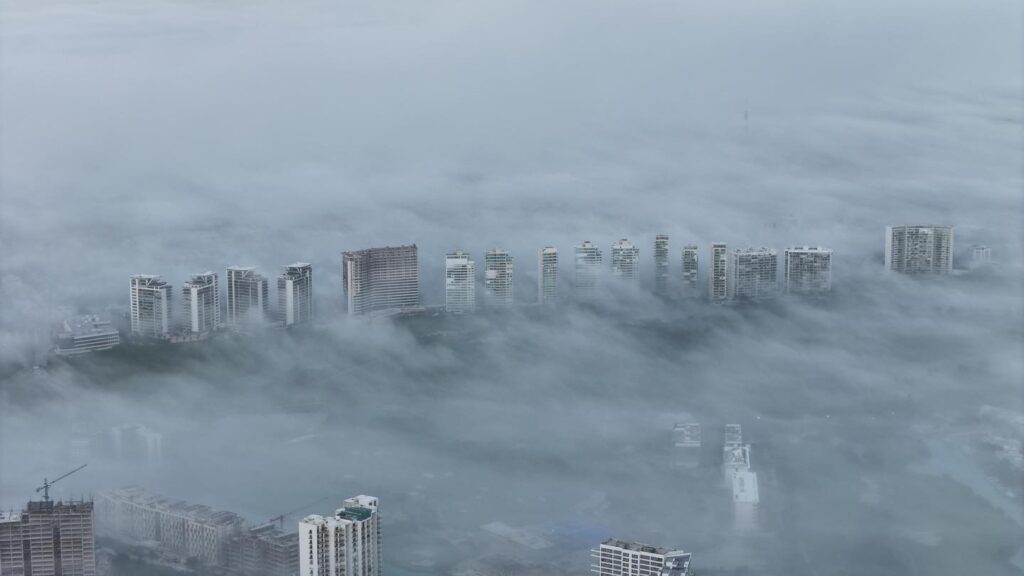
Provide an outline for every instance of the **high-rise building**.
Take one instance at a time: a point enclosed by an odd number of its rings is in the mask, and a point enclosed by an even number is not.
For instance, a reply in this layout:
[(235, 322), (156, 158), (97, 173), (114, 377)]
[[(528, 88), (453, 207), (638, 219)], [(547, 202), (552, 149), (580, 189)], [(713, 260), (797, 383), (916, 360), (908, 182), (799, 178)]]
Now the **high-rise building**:
[(171, 285), (165, 282), (157, 275), (132, 275), (130, 279), (130, 308), (131, 330), (133, 335), (138, 336), (160, 338), (168, 337), (173, 327)]
[(613, 276), (634, 281), (639, 281), (639, 249), (626, 239), (623, 238), (613, 244), (611, 250), (611, 268)]
[(63, 322), (62, 329), (56, 336), (56, 346), (54, 350), (56, 354), (64, 356), (74, 356), (95, 351), (107, 350), (120, 345), (120, 335), (118, 330), (113, 327), (109, 321), (101, 320), (99, 316), (91, 315), (70, 317)]
[(709, 298), (713, 301), (723, 301), (728, 298), (729, 290), (728, 265), (728, 258), (726, 244), (722, 243), (713, 243), (711, 246), (709, 277)]
[(983, 263), (987, 263), (991, 261), (991, 250), (988, 246), (982, 245), (974, 245), (972, 248), (972, 262), (976, 264)]
[(298, 539), (295, 533), (287, 533), (277, 527), (273, 521), (244, 530), (228, 541), (226, 566), (230, 574), (242, 576), (296, 576), (299, 572), (299, 550)]
[(509, 252), (500, 248), (495, 248), (486, 252), (485, 257), (485, 273), (484, 282), (488, 305), (494, 307), (511, 307), (514, 301), (513, 262), (513, 258)]
[(575, 262), (575, 289), (579, 290), (592, 291), (595, 287), (601, 272), (603, 257), (602, 252), (599, 247), (589, 241), (584, 241), (574, 248)]
[(599, 548), (590, 552), (597, 563), (591, 566), (591, 571), (601, 576), (688, 576), (690, 572), (691, 553), (638, 543), (612, 539), (608, 539), (600, 544)]
[(0, 575), (9, 576), (96, 576), (95, 549), (93, 527), (93, 503), (85, 501), (57, 502), (48, 501), (28, 502), (27, 508), (20, 512), (0, 512)]
[(206, 333), (219, 329), (221, 325), (221, 312), (218, 276), (215, 272), (210, 271), (193, 275), (183, 286), (183, 291), (185, 326), (191, 333)]
[(445, 308), (447, 312), (457, 314), (474, 312), (476, 307), (475, 290), (475, 264), (470, 255), (460, 250), (445, 254)]
[(394, 247), (371, 248), (343, 253), (343, 278), (348, 314), (352, 316), (371, 314), (390, 314), (419, 309), (418, 267), (417, 248), (414, 244)]
[(953, 251), (954, 235), (953, 226), (945, 225), (903, 225), (886, 227), (885, 266), (887, 270), (907, 274), (949, 274), (953, 267)]
[(267, 279), (256, 271), (255, 267), (232, 266), (227, 269), (227, 325), (237, 327), (265, 322), (270, 318), (269, 307), (269, 295)]
[(683, 247), (682, 256), (682, 284), (684, 292), (690, 295), (695, 295), (697, 291), (698, 281), (698, 246), (694, 245), (687, 245)]
[(284, 270), (278, 277), (278, 307), (279, 321), (285, 326), (304, 323), (311, 321), (313, 314), (312, 283), (312, 266), (308, 263), (299, 262), (284, 266)]
[(539, 253), (538, 260), (538, 299), (541, 304), (549, 304), (554, 302), (557, 297), (558, 275), (558, 252), (556, 248), (551, 246), (543, 248)]
[(757, 528), (759, 497), (757, 474), (747, 469), (736, 471), (732, 478), (732, 485), (735, 528), (741, 532), (748, 532)]
[(827, 292), (831, 290), (831, 270), (832, 250), (819, 247), (790, 247), (785, 250), (784, 292), (788, 294), (818, 294)]
[(330, 517), (311, 515), (304, 518), (299, 524), (298, 534), (299, 544), (300, 576), (378, 576), (382, 570), (382, 537), (377, 497), (361, 495), (344, 501), (342, 506)]
[(656, 293), (663, 295), (667, 294), (669, 283), (669, 237), (665, 234), (657, 234), (654, 246), (655, 274), (655, 289)]
[(778, 292), (777, 265), (777, 250), (762, 247), (762, 248), (735, 249), (730, 255), (728, 291), (730, 299), (739, 300), (759, 300), (775, 296)]

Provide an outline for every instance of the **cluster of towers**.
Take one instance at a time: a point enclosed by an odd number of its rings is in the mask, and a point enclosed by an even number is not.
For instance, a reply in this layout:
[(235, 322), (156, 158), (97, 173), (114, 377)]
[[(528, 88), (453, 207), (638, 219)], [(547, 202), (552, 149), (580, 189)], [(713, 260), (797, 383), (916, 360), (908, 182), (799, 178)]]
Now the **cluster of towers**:
[(272, 316), (267, 278), (259, 273), (255, 267), (232, 266), (226, 269), (227, 288), (226, 295), (226, 307), (222, 309), (219, 275), (211, 271), (193, 275), (182, 286), (183, 311), (179, 318), (174, 315), (172, 286), (157, 275), (138, 274), (130, 277), (130, 318), (132, 335), (165, 339), (175, 334), (206, 335), (225, 327), (243, 328), (247, 326), (277, 322), (285, 326), (306, 322), (312, 318), (312, 266), (306, 262), (286, 265), (277, 279), (278, 297), (276, 318)]

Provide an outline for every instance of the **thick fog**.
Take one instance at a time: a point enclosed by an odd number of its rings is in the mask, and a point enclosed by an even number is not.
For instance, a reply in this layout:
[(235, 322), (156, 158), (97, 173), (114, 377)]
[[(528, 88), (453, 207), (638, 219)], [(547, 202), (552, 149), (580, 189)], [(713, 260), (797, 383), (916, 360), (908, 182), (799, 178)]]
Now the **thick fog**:
[[(363, 492), (381, 497), (386, 569), (392, 574), (586, 574), (590, 548), (611, 536), (691, 550), (701, 574), (1019, 574), (1024, 571), (1024, 492), (1022, 152), (1022, 9), (1018, 2), (709, 2), (705, 1), (171, 2), (11, 0), (0, 11), (0, 507), (20, 507), (41, 481), (80, 465), (74, 439), (134, 422), (163, 433), (164, 462), (149, 467), (100, 458), (53, 489), (62, 498), (128, 485), (264, 520), (317, 499), (301, 513), (329, 513), (345, 498)], [(176, 290), (194, 272), (255, 265), (270, 277), (294, 260), (313, 263), (317, 323), (304, 329), (222, 337), (193, 345), (127, 347), (70, 362), (46, 354), (53, 325), (72, 313), (124, 313), (130, 273), (161, 274)], [(472, 252), (482, 279), (483, 251), (499, 245), (513, 252), (517, 308), (508, 312), (367, 321), (342, 316), (341, 251), (402, 243), (418, 244), (422, 303), (443, 304), (443, 253), (458, 248)], [(696, 242), (704, 268), (711, 241), (735, 247), (821, 245), (834, 249), (832, 297), (727, 307), (680, 297), (680, 248)], [(957, 273), (929, 281), (893, 276), (881, 270), (884, 226), (905, 223), (955, 224)], [(571, 289), (572, 246), (589, 239), (604, 249), (625, 236), (641, 247), (641, 289), (610, 285), (594, 303), (575, 303)], [(736, 533), (731, 498), (716, 465), (725, 423), (741, 423), (761, 482), (759, 530)], [(537, 251), (548, 244), (560, 248), (562, 304), (552, 309), (535, 308)], [(686, 420), (704, 424), (704, 465), (694, 473), (674, 466), (671, 427)], [(653, 240), (658, 232), (671, 236), (672, 298), (653, 297)], [(529, 547), (484, 528), (497, 522), (540, 536), (547, 546)], [(969, 267), (972, 243), (992, 247), (993, 265)]]

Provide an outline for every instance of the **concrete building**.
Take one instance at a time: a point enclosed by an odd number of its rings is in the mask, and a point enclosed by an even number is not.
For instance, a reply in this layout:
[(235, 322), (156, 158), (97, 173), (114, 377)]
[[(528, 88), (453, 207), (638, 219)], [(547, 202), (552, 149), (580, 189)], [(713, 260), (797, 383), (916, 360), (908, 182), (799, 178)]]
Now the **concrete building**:
[(239, 535), (243, 528), (243, 521), (237, 514), (225, 511), (215, 511), (206, 506), (171, 500), (147, 494), (137, 487), (99, 492), (95, 497), (97, 533), (127, 542), (155, 546), (163, 557), (180, 563), (193, 559), (207, 566), (223, 566), (226, 562), (229, 541)]
[(759, 504), (759, 496), (757, 478), (757, 474), (747, 469), (736, 471), (732, 478), (732, 488), (735, 526), (738, 532), (749, 532), (757, 529)]
[(382, 536), (377, 497), (361, 495), (344, 501), (342, 507), (335, 511), (333, 518), (314, 515), (307, 516), (299, 524), (298, 535), (300, 568), (298, 576), (376, 576), (382, 572)]
[(445, 254), (445, 312), (456, 314), (472, 313), (476, 309), (475, 286), (475, 264), (469, 254), (460, 250)]
[(96, 567), (93, 525), (93, 503), (85, 501), (39, 501), (29, 503), (22, 512), (0, 512), (0, 576), (96, 576)]
[(676, 423), (673, 430), (673, 440), (676, 466), (690, 469), (698, 467), (701, 461), (702, 443), (702, 429), (699, 423)]
[(75, 356), (92, 352), (110, 349), (120, 345), (120, 335), (118, 330), (114, 328), (109, 321), (101, 320), (99, 316), (91, 315), (77, 316), (64, 320), (61, 331), (55, 335), (56, 345), (54, 349), (55, 353), (62, 356)]
[(763, 247), (759, 248), (737, 249), (730, 253), (728, 289), (729, 298), (733, 300), (761, 300), (778, 295), (777, 260), (777, 250)]
[(593, 291), (601, 274), (603, 258), (603, 254), (599, 247), (589, 241), (584, 241), (574, 248), (575, 264), (575, 278), (574, 289), (581, 291)]
[(298, 262), (285, 266), (277, 281), (278, 297), (278, 319), (284, 327), (310, 322), (313, 316), (312, 265), (308, 263)]
[(802, 294), (806, 295), (828, 293), (831, 289), (831, 272), (832, 250), (820, 247), (788, 247), (784, 253), (784, 272), (783, 291), (787, 294)]
[(726, 484), (731, 486), (734, 477), (737, 473), (750, 470), (750, 446), (743, 443), (742, 429), (740, 424), (726, 424), (725, 429), (725, 437), (723, 445), (723, 471)]
[(402, 313), (420, 308), (418, 281), (418, 247), (414, 244), (394, 247), (371, 248), (343, 253), (343, 281), (348, 314), (353, 316)]
[(157, 275), (140, 275), (130, 276), (130, 311), (131, 331), (133, 336), (156, 338), (165, 338), (169, 336), (173, 327), (172, 310), (171, 285), (165, 282)]
[(558, 252), (556, 248), (548, 246), (540, 250), (538, 257), (538, 301), (542, 304), (550, 304), (556, 302), (558, 291)]
[(185, 328), (190, 332), (198, 334), (208, 333), (218, 329), (222, 326), (221, 319), (221, 307), (218, 276), (215, 272), (207, 271), (208, 272), (193, 275), (183, 286), (184, 320)]
[(660, 295), (665, 295), (668, 293), (670, 270), (669, 261), (669, 237), (665, 234), (657, 234), (654, 245), (655, 277), (655, 292)]
[(509, 252), (500, 248), (495, 248), (485, 253), (485, 270), (484, 283), (488, 306), (499, 308), (512, 306), (514, 302), (514, 293), (513, 258)]
[(232, 266), (226, 269), (227, 287), (227, 325), (233, 327), (242, 327), (263, 324), (270, 319), (268, 282), (266, 278), (257, 272), (255, 267)]
[(953, 268), (954, 231), (951, 225), (902, 225), (886, 227), (885, 258), (885, 268), (890, 271), (906, 274), (949, 274)]
[(230, 573), (240, 576), (294, 576), (299, 574), (299, 542), (296, 533), (286, 533), (271, 522), (244, 530), (240, 534), (228, 540), (226, 567)]
[(600, 544), (599, 548), (590, 552), (596, 563), (591, 566), (591, 571), (601, 576), (688, 576), (690, 572), (691, 553), (638, 543), (612, 539), (608, 539)]
[(728, 258), (726, 244), (722, 243), (713, 243), (711, 246), (710, 258), (709, 281), (709, 298), (715, 302), (720, 302), (728, 299), (729, 291)]
[(698, 280), (698, 246), (690, 244), (683, 247), (682, 256), (682, 286), (685, 294), (692, 296), (697, 294)]
[(613, 244), (611, 250), (611, 268), (612, 276), (636, 282), (639, 282), (639, 249), (635, 246), (627, 239), (623, 238)]

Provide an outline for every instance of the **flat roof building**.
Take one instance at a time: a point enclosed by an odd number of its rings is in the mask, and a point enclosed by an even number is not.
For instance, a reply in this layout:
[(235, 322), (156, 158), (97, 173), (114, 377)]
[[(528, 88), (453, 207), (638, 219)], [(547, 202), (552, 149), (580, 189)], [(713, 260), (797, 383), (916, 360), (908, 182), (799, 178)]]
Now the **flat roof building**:
[(684, 293), (688, 295), (696, 295), (698, 283), (698, 246), (691, 244), (683, 247), (682, 256), (682, 285)]
[(778, 284), (777, 273), (778, 265), (777, 250), (768, 248), (757, 248), (737, 249), (730, 253), (728, 289), (729, 298), (735, 300), (761, 300), (778, 295)]
[(495, 248), (485, 252), (485, 268), (484, 285), (487, 298), (486, 304), (491, 307), (502, 308), (512, 307), (514, 300), (514, 278), (513, 274), (514, 268), (513, 258), (509, 252), (500, 248)]
[(596, 286), (601, 273), (603, 257), (601, 249), (596, 245), (589, 241), (584, 241), (579, 245), (574, 247), (575, 267), (574, 290), (591, 292)]
[(333, 517), (314, 515), (306, 516), (299, 524), (298, 532), (300, 571), (300, 576), (376, 576), (382, 572), (382, 536), (377, 497), (361, 495), (344, 501), (342, 507), (336, 510)]
[(890, 271), (906, 274), (917, 275), (948, 274), (953, 270), (954, 227), (950, 225), (902, 225), (886, 227), (885, 256), (885, 268)]
[(807, 295), (828, 293), (831, 289), (831, 278), (832, 250), (820, 247), (804, 247), (787, 247), (784, 252), (784, 272), (783, 291), (787, 294), (802, 294)]
[(132, 335), (136, 336), (154, 338), (168, 338), (173, 327), (172, 312), (171, 286), (158, 275), (139, 274), (130, 277), (130, 315)]
[(277, 280), (278, 298), (278, 321), (285, 326), (290, 326), (310, 322), (313, 316), (312, 265), (308, 263), (298, 262), (284, 266)]
[(7, 576), (96, 576), (95, 546), (93, 528), (93, 503), (85, 501), (34, 501), (27, 504), (26, 508), (19, 513), (0, 513), (0, 574)]
[(613, 276), (632, 281), (639, 281), (639, 248), (637, 247), (626, 238), (622, 238), (613, 244), (611, 248), (611, 271)]
[(257, 267), (249, 266), (233, 266), (226, 269), (227, 284), (227, 325), (235, 328), (262, 324), (270, 320), (270, 311), (268, 283), (267, 279), (256, 271)]
[(204, 273), (192, 275), (189, 281), (182, 285), (185, 322), (185, 328), (190, 332), (198, 334), (208, 333), (221, 328), (221, 307), (218, 276), (215, 272), (209, 271)]
[(118, 330), (114, 328), (109, 321), (101, 320), (99, 316), (91, 315), (69, 317), (62, 324), (62, 329), (56, 336), (56, 346), (54, 350), (58, 355), (67, 356), (75, 356), (91, 352), (112, 349), (120, 344), (120, 335)]
[(418, 309), (420, 305), (418, 283), (418, 266), (417, 245), (392, 246), (343, 252), (343, 281), (348, 314), (352, 316), (375, 314), (394, 314)]
[(591, 566), (591, 571), (601, 576), (688, 576), (690, 572), (691, 553), (634, 542), (629, 542), (616, 539), (608, 539), (600, 544), (598, 548), (590, 552), (597, 563)]
[(542, 304), (550, 304), (556, 302), (558, 291), (558, 250), (554, 247), (549, 246), (540, 250), (538, 257), (538, 301)]
[(668, 292), (670, 272), (669, 271), (669, 236), (665, 234), (657, 234), (655, 239), (654, 248), (655, 274), (655, 292), (661, 295), (666, 295)]
[(470, 255), (460, 250), (456, 250), (445, 255), (445, 309), (447, 313), (457, 314), (472, 313), (476, 309), (475, 286), (475, 264)]
[(726, 300), (729, 294), (728, 259), (726, 243), (712, 243), (710, 251), (709, 286), (709, 298), (715, 302), (720, 302)]

